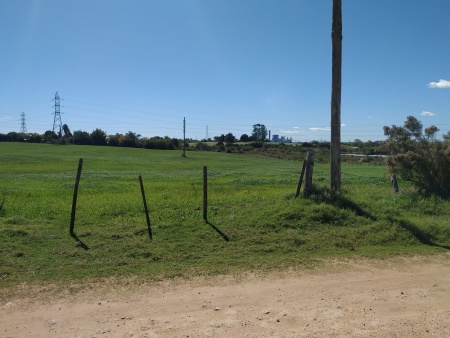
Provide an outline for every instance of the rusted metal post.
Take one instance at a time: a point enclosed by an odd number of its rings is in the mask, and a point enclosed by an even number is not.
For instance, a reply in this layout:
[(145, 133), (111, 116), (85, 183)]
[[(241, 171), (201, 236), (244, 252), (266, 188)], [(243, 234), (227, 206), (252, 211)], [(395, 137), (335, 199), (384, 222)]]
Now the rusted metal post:
[(141, 190), (143, 200), (147, 223), (149, 236), (150, 240), (152, 240), (152, 232), (150, 224), (150, 220), (148, 211), (144, 188), (142, 178), (140, 175), (139, 178)]

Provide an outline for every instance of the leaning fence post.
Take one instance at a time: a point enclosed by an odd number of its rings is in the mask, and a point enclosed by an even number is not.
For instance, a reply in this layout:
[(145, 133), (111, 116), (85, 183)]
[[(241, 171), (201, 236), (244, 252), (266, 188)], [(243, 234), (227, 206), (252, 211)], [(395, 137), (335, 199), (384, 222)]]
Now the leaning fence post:
[(149, 236), (150, 240), (152, 240), (152, 232), (150, 224), (150, 220), (148, 211), (147, 204), (146, 200), (144, 187), (143, 185), (143, 181), (141, 176), (139, 176), (139, 178), (141, 190), (143, 200), (147, 223)]
[(204, 166), (203, 169), (203, 191), (203, 217), (206, 222), (207, 220), (207, 166)]
[(75, 185), (74, 190), (72, 208), (71, 216), (70, 229), (70, 235), (75, 238), (74, 227), (76, 210), (77, 196), (79, 183), (81, 175), (83, 160), (84, 159), (80, 158), (77, 173)]
[(305, 181), (304, 196), (307, 197), (311, 195), (312, 191), (312, 178), (313, 174), (314, 156), (314, 150), (311, 149), (307, 151), (306, 164), (306, 174)]
[(306, 166), (306, 160), (304, 160), (302, 169), (299, 180), (297, 190), (295, 196), (297, 198), (299, 196), (304, 175)]
[(391, 177), (391, 182), (393, 186), (394, 190), (395, 193), (396, 191), (396, 194), (399, 190), (398, 183), (395, 175), (394, 175), (392, 176)]

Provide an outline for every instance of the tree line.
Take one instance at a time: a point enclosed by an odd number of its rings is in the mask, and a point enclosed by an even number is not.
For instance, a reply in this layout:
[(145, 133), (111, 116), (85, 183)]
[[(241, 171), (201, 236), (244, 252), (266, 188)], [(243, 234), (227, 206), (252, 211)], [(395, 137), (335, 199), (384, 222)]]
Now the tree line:
[(131, 147), (153, 149), (172, 150), (181, 148), (182, 140), (165, 136), (144, 137), (131, 131), (124, 134), (118, 133), (109, 135), (104, 131), (98, 128), (90, 133), (88, 132), (79, 130), (72, 133), (65, 124), (61, 135), (49, 130), (43, 134), (35, 133), (23, 133), (11, 132), (7, 134), (0, 134), (0, 142), (18, 142), (41, 143), (64, 144), (87, 145), (108, 146)]
[[(64, 144), (87, 145), (108, 146), (131, 147), (168, 150), (180, 149), (183, 144), (183, 140), (166, 136), (142, 137), (140, 134), (130, 131), (124, 134), (118, 133), (109, 135), (101, 129), (97, 128), (90, 133), (85, 131), (79, 130), (72, 132), (67, 124), (63, 124), (61, 131), (57, 133), (51, 130), (46, 131), (45, 134), (12, 132), (5, 134), (0, 133), (0, 142), (20, 142), (41, 143)], [(243, 142), (256, 142), (254, 147), (262, 147), (262, 142), (267, 141), (267, 128), (262, 124), (254, 124), (252, 135), (242, 134), (239, 140)], [(216, 136), (212, 139), (218, 143), (218, 145), (225, 144), (229, 145), (239, 141), (231, 132), (225, 135)], [(191, 142), (196, 142), (191, 139), (186, 139), (186, 147)]]

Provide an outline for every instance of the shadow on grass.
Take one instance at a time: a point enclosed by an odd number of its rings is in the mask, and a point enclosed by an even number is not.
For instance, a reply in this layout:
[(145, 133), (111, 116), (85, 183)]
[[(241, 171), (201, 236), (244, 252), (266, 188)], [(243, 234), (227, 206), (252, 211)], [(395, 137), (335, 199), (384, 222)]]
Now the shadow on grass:
[(213, 224), (206, 220), (206, 223), (212, 227), (225, 241), (229, 241), (229, 237), (219, 229)]
[(374, 221), (378, 219), (370, 213), (364, 210), (356, 203), (348, 198), (345, 197), (341, 194), (335, 194), (331, 193), (330, 189), (326, 188), (318, 188), (314, 187), (310, 198), (315, 200), (329, 204), (336, 207), (352, 211), (357, 215), (363, 217), (367, 218)]
[(433, 241), (433, 236), (429, 234), (410, 222), (393, 218), (388, 218), (389, 221), (399, 225), (401, 227), (409, 232), (418, 240), (423, 244), (436, 247), (443, 248), (443, 249), (450, 250), (450, 246), (446, 246), (440, 245), (434, 242)]
[(73, 232), (70, 234), (72, 238), (73, 238), (77, 241), (79, 246), (85, 250), (88, 250), (89, 249), (87, 245), (79, 239), (75, 233)]

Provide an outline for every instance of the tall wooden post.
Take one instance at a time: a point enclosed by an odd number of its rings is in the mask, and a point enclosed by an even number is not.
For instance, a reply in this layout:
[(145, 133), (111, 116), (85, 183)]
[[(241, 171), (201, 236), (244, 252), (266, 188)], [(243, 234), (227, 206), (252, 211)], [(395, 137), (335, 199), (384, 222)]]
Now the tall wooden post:
[(340, 132), (341, 122), (340, 118), (341, 112), (341, 79), (342, 57), (342, 5), (341, 0), (333, 0), (332, 31), (332, 86), (331, 109), (331, 147), (330, 158), (331, 170), (330, 174), (331, 182), (331, 191), (336, 192), (340, 191), (341, 185), (341, 171)]

